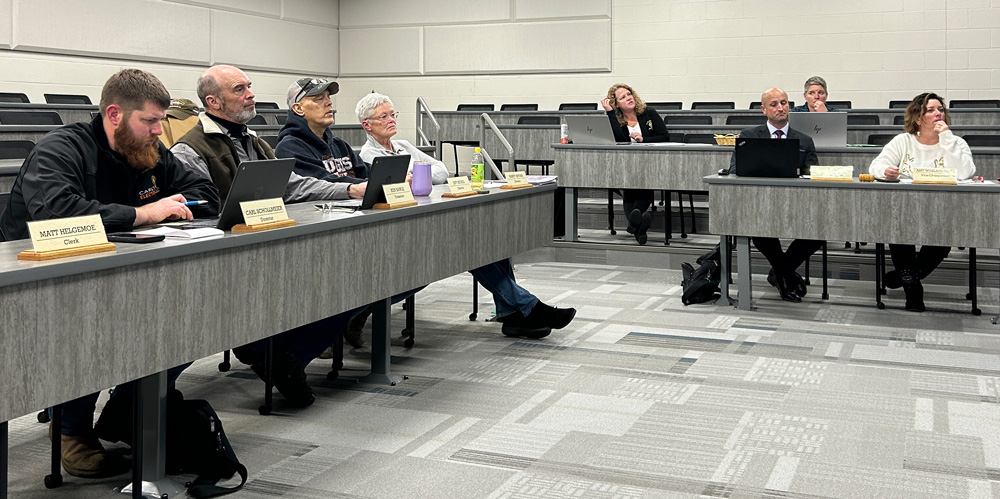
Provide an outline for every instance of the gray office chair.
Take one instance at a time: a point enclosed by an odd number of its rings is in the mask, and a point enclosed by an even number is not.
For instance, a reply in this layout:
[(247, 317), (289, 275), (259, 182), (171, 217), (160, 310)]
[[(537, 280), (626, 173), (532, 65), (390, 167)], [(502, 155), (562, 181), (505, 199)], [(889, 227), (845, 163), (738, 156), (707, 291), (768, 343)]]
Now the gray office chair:
[(908, 100), (890, 100), (888, 108), (893, 109), (905, 109), (909, 105), (910, 101)]
[(840, 109), (852, 109), (852, 101), (827, 101), (826, 104), (829, 107)]
[(538, 104), (502, 104), (500, 110), (501, 111), (538, 111)]
[(29, 99), (26, 94), (22, 93), (18, 93), (0, 92), (0, 102), (5, 103), (30, 103)]
[(260, 138), (265, 141), (269, 145), (270, 145), (272, 149), (276, 147), (279, 141), (279, 137), (276, 135), (261, 135)]
[(279, 125), (283, 125), (286, 124), (287, 120), (287, 114), (275, 114), (276, 121)]
[(903, 115), (895, 115), (893, 119), (893, 125), (899, 126), (903, 125), (905, 120), (905, 116)]
[[(750, 103), (750, 105), (749, 109), (761, 109), (763, 104), (759, 101), (755, 101)], [(795, 107), (795, 103), (794, 101), (790, 101), (788, 102), (789, 108)]]
[(847, 125), (864, 126), (875, 126), (880, 125), (879, 115), (853, 114), (847, 114)]
[(651, 108), (658, 111), (671, 110), (682, 110), (682, 102), (646, 102), (647, 108)]
[(707, 115), (668, 115), (663, 117), (664, 125), (713, 125), (712, 117)]
[(266, 125), (268, 124), (266, 120), (263, 115), (258, 114), (251, 119), (246, 123), (248, 126), (261, 125)]
[(962, 137), (967, 142), (970, 147), (1000, 147), (1000, 135), (983, 135), (969, 134)]
[(968, 100), (952, 99), (949, 104), (949, 108), (955, 109), (960, 108), (1000, 108), (1000, 100), (988, 99)]
[(558, 110), (565, 111), (595, 111), (598, 109), (598, 105), (595, 101), (595, 103), (561, 103)]
[[(683, 136), (683, 142), (686, 143), (715, 144), (717, 143), (715, 139), (714, 134), (708, 133), (692, 133), (688, 134), (678, 134)], [(671, 133), (672, 140), (675, 134)]]
[(258, 109), (279, 109), (279, 107), (277, 103), (273, 102), (263, 102), (257, 101), (255, 107)]
[(876, 145), (883, 146), (893, 139), (897, 134), (869, 134), (867, 143), (872, 145)]
[(705, 101), (701, 102), (692, 102), (691, 109), (694, 110), (698, 109), (702, 110), (709, 109), (735, 109), (735, 103), (731, 101), (730, 102), (712, 101)]
[(92, 104), (91, 99), (86, 95), (64, 94), (44, 94), (45, 101), (49, 104), (79, 104), (88, 105)]
[(9, 125), (62, 125), (63, 122), (59, 114), (53, 111), (6, 111), (0, 111), (0, 124)]
[[(442, 146), (446, 143), (451, 143), (453, 146), (453, 151), (455, 162), (455, 176), (457, 177), (459, 173), (459, 165), (457, 153), (457, 147), (461, 146), (468, 147), (480, 147), (478, 140), (441, 140)], [(492, 104), (459, 104), (457, 107), (457, 111), (491, 112), (495, 110), (495, 106)]]
[(34, 147), (34, 142), (27, 140), (0, 140), (0, 159), (25, 159)]
[(768, 118), (762, 113), (761, 114), (749, 115), (731, 115), (726, 117), (726, 125), (755, 126), (764, 124)]
[[(530, 173), (529, 166), (539, 166), (543, 175), (548, 175), (550, 167), (554, 164), (555, 160), (545, 159), (516, 158), (514, 166), (512, 164), (513, 171), (518, 171), (518, 165), (524, 166), (526, 173)], [(551, 125), (558, 126), (561, 122), (560, 116), (542, 116), (532, 115), (530, 116), (522, 116), (518, 118), (517, 125)], [(494, 159), (498, 166), (502, 171), (507, 159)]]

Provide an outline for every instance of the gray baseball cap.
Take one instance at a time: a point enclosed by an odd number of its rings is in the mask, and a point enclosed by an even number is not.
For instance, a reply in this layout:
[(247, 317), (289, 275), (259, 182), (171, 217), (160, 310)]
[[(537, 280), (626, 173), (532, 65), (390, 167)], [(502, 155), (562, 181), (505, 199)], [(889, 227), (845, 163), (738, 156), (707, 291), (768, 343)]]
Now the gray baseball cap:
[(325, 79), (315, 78), (302, 78), (292, 83), (289, 88), (287, 94), (287, 104), (290, 109), (294, 104), (300, 101), (303, 97), (314, 96), (328, 90), (331, 96), (339, 92), (339, 84), (335, 81), (329, 81)]

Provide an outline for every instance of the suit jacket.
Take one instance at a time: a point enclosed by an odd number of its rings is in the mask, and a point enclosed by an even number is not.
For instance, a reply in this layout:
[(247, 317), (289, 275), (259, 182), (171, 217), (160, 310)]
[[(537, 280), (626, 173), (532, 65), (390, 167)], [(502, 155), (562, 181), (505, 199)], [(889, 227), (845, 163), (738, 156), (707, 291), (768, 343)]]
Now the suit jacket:
[[(808, 166), (818, 164), (818, 160), (814, 143), (811, 137), (801, 133), (792, 128), (789, 128), (787, 140), (797, 139), (799, 142), (799, 168), (801, 170)], [(739, 137), (754, 138), (770, 138), (771, 134), (766, 124), (741, 130)], [(735, 150), (731, 158), (729, 173), (735, 174)]]

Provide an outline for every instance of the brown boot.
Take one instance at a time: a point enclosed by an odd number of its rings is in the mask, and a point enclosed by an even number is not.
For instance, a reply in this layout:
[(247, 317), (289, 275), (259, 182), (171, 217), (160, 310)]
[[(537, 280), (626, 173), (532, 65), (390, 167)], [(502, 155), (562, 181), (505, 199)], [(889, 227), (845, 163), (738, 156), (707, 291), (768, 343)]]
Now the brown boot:
[(62, 465), (67, 474), (82, 478), (104, 478), (123, 474), (129, 470), (131, 463), (121, 455), (108, 453), (94, 436), (90, 435), (84, 436), (77, 436), (61, 435)]

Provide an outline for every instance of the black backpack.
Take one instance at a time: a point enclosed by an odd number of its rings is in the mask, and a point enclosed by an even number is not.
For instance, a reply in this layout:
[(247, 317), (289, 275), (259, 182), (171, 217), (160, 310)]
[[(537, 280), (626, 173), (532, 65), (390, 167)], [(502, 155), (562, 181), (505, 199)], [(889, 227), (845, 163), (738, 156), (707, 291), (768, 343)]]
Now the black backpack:
[(721, 278), (720, 263), (720, 250), (717, 244), (713, 249), (698, 258), (696, 262), (700, 266), (696, 269), (687, 262), (682, 263), (682, 303), (686, 305), (709, 302), (719, 299), (722, 293), (719, 286)]
[[(167, 395), (166, 446), (166, 473), (171, 474), (189, 473), (198, 475), (196, 479), (187, 485), (187, 493), (194, 498), (210, 498), (234, 492), (241, 489), (246, 482), (248, 474), (246, 467), (239, 462), (225, 433), (217, 414), (206, 400), (185, 400), (180, 391), (170, 388)], [(106, 405), (95, 427), (95, 431), (100, 438), (112, 442), (123, 442), (132, 446), (132, 393), (120, 393), (112, 397)], [(241, 483), (234, 487), (224, 487), (216, 485), (218, 481), (231, 478), (238, 473), (241, 477)]]

